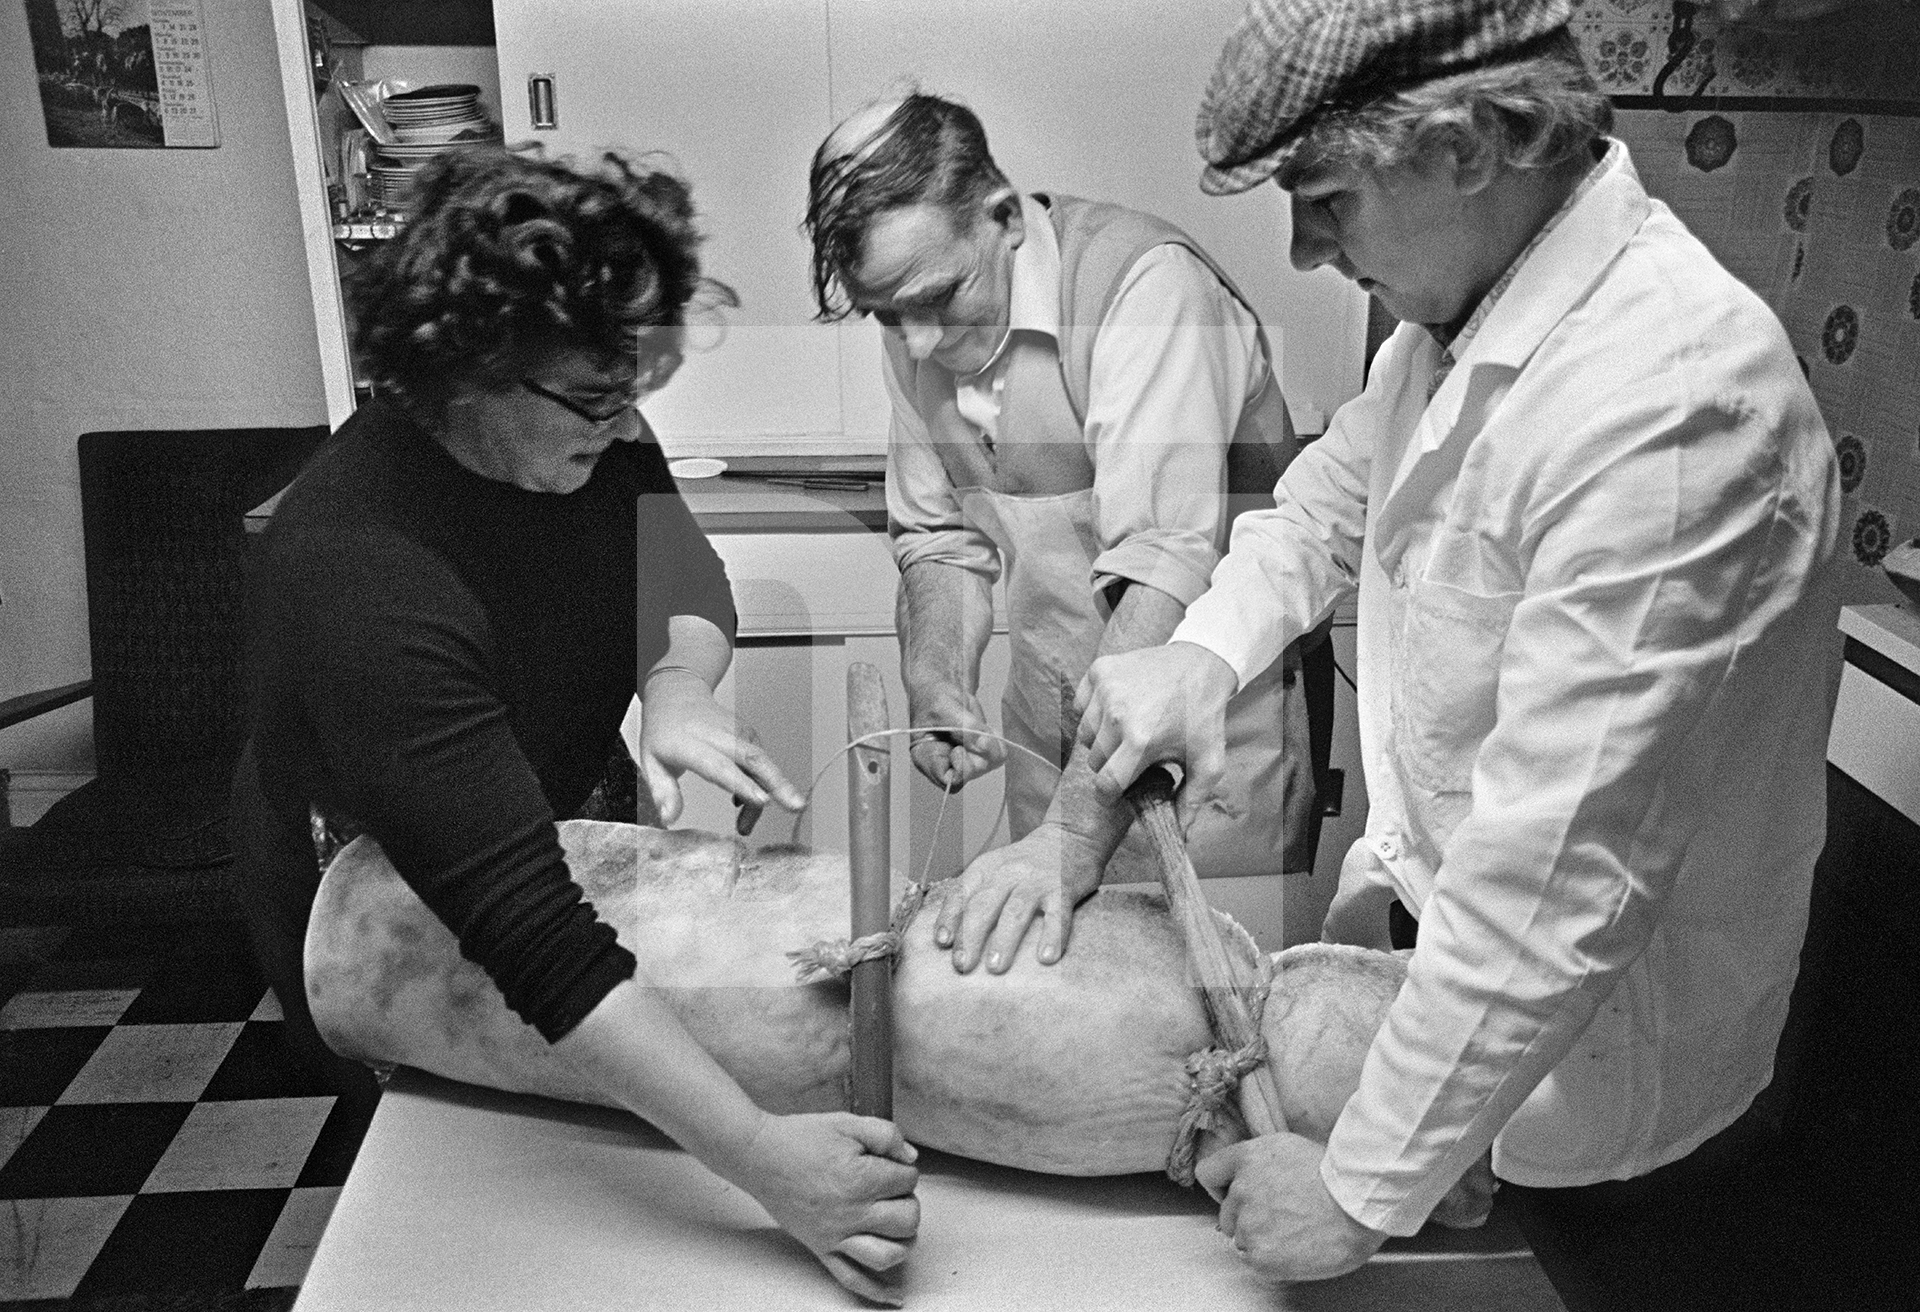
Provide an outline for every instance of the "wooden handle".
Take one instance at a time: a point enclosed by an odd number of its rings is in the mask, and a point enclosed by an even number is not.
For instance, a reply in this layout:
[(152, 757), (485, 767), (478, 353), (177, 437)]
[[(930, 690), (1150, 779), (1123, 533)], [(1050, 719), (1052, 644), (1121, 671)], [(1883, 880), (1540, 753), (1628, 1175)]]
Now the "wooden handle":
[[(1155, 851), (1171, 912), (1183, 938), (1217, 1038), (1228, 1050), (1240, 1050), (1259, 1035), (1248, 1001), (1259, 987), (1258, 977), (1226, 948), (1219, 926), (1205, 900), (1187, 852), (1174, 804), (1175, 782), (1166, 767), (1157, 764), (1143, 773), (1125, 794)], [(1242, 1114), (1255, 1137), (1287, 1130), (1278, 1084), (1267, 1064), (1262, 1062), (1241, 1081), (1239, 1092)]]
[[(891, 914), (890, 863), (890, 792), (891, 740), (883, 739), (848, 751), (849, 852), (851, 879), (851, 935), (856, 939), (888, 930)], [(891, 958), (880, 957), (854, 965), (851, 977), (851, 1112), (891, 1119), (893, 1090), (891, 979)], [(890, 728), (885, 687), (877, 667), (858, 661), (847, 672), (849, 742)]]

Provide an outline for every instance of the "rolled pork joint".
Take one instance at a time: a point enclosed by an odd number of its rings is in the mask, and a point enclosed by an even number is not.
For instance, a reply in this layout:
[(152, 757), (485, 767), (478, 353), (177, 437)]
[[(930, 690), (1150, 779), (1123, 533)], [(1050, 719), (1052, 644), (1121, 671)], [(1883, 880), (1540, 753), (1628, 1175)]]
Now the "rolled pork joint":
[[(904, 929), (895, 975), (895, 1121), (915, 1144), (1028, 1170), (1087, 1177), (1163, 1169), (1189, 1099), (1188, 1057), (1214, 1043), (1178, 934), (1159, 896), (1117, 888), (1100, 891), (1076, 915), (1071, 949), (1057, 965), (1041, 966), (1026, 949), (1006, 975), (958, 974), (931, 938), (942, 889), (937, 884)], [(847, 935), (849, 886), (845, 857), (774, 846), (754, 852), (732, 837), (574, 819), (558, 827), (572, 876), (694, 1036), (764, 1109), (779, 1113), (844, 1109), (849, 1065), (847, 986), (840, 980), (800, 984), (791, 954)], [(341, 1054), (377, 1065), (406, 1065), (480, 1086), (591, 1103), (606, 1102), (509, 1009), (487, 975), (460, 954), (454, 936), (400, 879), (376, 843), (362, 836), (338, 854), (323, 877), (305, 945), (308, 996), (321, 1034)], [(1323, 1142), (1358, 1081), (1363, 1057), (1405, 974), (1392, 954), (1312, 943), (1278, 953), (1262, 1027), (1291, 1130)], [(1231, 948), (1255, 962), (1259, 951), (1238, 924), (1221, 915)], [(1246, 1134), (1231, 1115), (1207, 1147)]]

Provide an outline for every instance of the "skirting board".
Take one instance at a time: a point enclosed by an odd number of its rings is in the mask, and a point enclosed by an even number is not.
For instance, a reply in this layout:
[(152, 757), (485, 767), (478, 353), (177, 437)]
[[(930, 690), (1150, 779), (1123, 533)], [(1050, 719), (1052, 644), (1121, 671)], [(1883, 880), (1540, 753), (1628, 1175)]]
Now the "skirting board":
[(93, 775), (85, 773), (16, 770), (0, 770), (0, 824), (24, 827), (35, 822), (57, 801), (90, 781)]

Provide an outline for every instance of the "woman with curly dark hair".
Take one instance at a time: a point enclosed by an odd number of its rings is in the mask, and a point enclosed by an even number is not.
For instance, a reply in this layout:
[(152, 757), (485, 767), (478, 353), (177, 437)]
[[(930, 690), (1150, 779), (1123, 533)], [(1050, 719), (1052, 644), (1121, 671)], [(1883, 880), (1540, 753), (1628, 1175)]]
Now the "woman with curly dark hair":
[(684, 183), (610, 154), (587, 166), (553, 161), (524, 149), (451, 152), (420, 171), (411, 223), (355, 277), (356, 346), (377, 390), (287, 491), (262, 542), (251, 602), (253, 738), (235, 779), (235, 827), (253, 942), (284, 1009), (290, 1041), (344, 1091), (372, 1096), (368, 1071), (327, 1051), (307, 1010), (300, 958), (318, 878), (310, 827), (314, 815), (378, 838), (395, 867), (496, 982), (509, 1005), (590, 1079), (751, 1194), (848, 1284), (900, 1261), (917, 1225), (913, 1152), (890, 1123), (869, 1118), (766, 1114), (688, 1035), (569, 877), (555, 823), (579, 810), (603, 772), (633, 694), (644, 700), (639, 774), (663, 821), (679, 814), (678, 776), (688, 769), (752, 803), (800, 808), (804, 799), (711, 695), (730, 662), (735, 616), (724, 568), (692, 520), (636, 403), (676, 369), (688, 304), (732, 296), (700, 273), (690, 197)]

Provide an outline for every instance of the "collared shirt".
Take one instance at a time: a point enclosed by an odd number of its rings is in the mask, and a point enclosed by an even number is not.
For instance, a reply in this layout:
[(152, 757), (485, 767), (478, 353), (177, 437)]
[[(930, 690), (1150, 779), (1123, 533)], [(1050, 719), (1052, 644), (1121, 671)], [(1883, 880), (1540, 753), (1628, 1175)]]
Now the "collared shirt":
[(1824, 761), (1837, 604), (1827, 575), (1840, 511), (1836, 467), (1824, 426), (1777, 319), (1643, 188), (1617, 145), (1596, 182), (1523, 264), (1429, 403), (1426, 387), (1440, 348), (1422, 328), (1403, 324), (1377, 358), (1367, 387), (1282, 476), (1275, 510), (1242, 515), (1212, 585), (1173, 636), (1214, 650), (1245, 679), (1357, 589), (1361, 748), (1369, 798), (1368, 833), (1349, 860), (1419, 914), (1419, 948), (1323, 1157), (1322, 1179), (1349, 1214), (1375, 1229), (1411, 1234), (1458, 1175), (1492, 1144), (1496, 1173), (1519, 1184), (1565, 1186), (1640, 1175), (1684, 1155), (1731, 1122), (1767, 1083), (1804, 932), (1810, 873), (1824, 837)]
[[(1098, 590), (1117, 580), (1149, 583), (1186, 604), (1203, 591), (1225, 539), (1225, 451), (1245, 405), (1268, 381), (1257, 321), (1197, 255), (1171, 242), (1152, 249), (1133, 265), (1101, 324), (1092, 359), (1084, 442), (1095, 471), (1093, 518), (1101, 549), (1089, 587)], [(958, 497), (923, 425), (888, 373), (893, 402), (888, 510), (905, 546), (901, 566), (929, 556), (988, 573), (998, 570), (991, 545), (980, 532), (962, 527)], [(1007, 360), (1006, 343), (1016, 331), (1061, 338), (1061, 256), (1048, 210), (1031, 197), (1022, 197), (1025, 238), (1014, 253), (1008, 334), (992, 362), (978, 374), (955, 381), (955, 404), (986, 442), (996, 442)]]
[(1614, 152), (1625, 148), (1612, 142), (1604, 155), (1580, 180), (1568, 196), (1479, 301), (1461, 328), (1452, 334), (1436, 329), (1429, 329), (1441, 348), (1440, 360), (1431, 377), (1428, 389), (1429, 400), (1435, 394), (1527, 260), (1602, 177), (1617, 164)]

